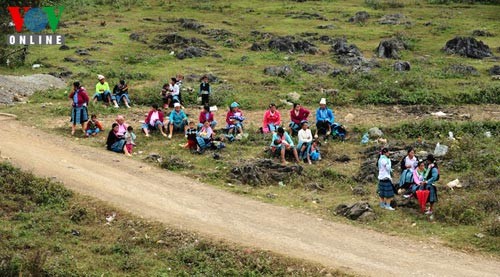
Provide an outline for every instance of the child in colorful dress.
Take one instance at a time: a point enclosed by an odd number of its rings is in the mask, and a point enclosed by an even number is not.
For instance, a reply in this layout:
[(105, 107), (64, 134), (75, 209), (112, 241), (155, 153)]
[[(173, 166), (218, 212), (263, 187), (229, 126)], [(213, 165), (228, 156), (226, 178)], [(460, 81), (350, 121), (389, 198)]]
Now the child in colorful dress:
[(96, 136), (99, 132), (104, 130), (100, 121), (97, 120), (97, 116), (94, 114), (91, 115), (91, 120), (89, 120), (87, 125), (86, 132), (86, 137), (92, 136)]
[(126, 142), (125, 146), (127, 150), (127, 152), (131, 154), (134, 146), (137, 144), (135, 144), (136, 136), (134, 132), (133, 133), (133, 128), (132, 126), (128, 126), (127, 129), (127, 131), (124, 136)]

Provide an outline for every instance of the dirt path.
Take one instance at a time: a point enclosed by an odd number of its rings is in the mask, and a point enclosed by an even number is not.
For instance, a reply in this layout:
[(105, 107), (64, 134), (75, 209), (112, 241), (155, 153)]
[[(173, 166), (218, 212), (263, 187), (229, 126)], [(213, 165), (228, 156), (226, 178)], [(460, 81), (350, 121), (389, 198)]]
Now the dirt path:
[(11, 159), (12, 163), (26, 170), (31, 170), (36, 174), (55, 178), (74, 190), (100, 199), (136, 214), (211, 236), (235, 242), (321, 263), (325, 265), (364, 275), (381, 276), (499, 276), (500, 260), (457, 252), (441, 246), (418, 243), (347, 225), (324, 221), (309, 215), (252, 200), (225, 192), (192, 180), (104, 150), (78, 145), (67, 139), (48, 134), (33, 128), (25, 127), (19, 122), (0, 115), (0, 154)]

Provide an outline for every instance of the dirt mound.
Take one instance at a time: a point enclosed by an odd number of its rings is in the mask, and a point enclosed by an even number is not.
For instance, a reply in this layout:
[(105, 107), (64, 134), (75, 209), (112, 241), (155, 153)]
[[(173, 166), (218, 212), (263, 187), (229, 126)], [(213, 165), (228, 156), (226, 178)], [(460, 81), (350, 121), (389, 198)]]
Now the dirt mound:
[(66, 83), (62, 80), (51, 75), (47, 74), (35, 74), (28, 76), (12, 76), (0, 75), (0, 103), (10, 104), (14, 102), (21, 102), (24, 100), (23, 98), (31, 95), (38, 91), (43, 91), (51, 89), (61, 89), (66, 87)]
[(278, 184), (278, 182), (285, 181), (292, 177), (302, 174), (303, 169), (301, 165), (282, 165), (274, 162), (270, 159), (259, 159), (255, 161), (246, 162), (245, 164), (233, 167), (229, 174), (231, 181), (235, 180), (243, 184), (247, 184), (255, 186), (262, 185)]
[(461, 56), (478, 59), (480, 59), (493, 56), (493, 55), (488, 45), (484, 44), (482, 41), (478, 41), (472, 37), (456, 37), (453, 39), (448, 41), (443, 49), (446, 53), (451, 54), (457, 54)]

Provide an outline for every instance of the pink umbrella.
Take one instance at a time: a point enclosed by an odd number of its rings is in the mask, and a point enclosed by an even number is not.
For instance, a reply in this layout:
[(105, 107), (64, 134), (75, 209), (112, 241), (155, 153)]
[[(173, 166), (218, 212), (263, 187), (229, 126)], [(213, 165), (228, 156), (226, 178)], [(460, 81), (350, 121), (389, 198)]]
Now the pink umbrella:
[(426, 207), (427, 200), (429, 196), (430, 192), (429, 190), (417, 190), (416, 193), (417, 198), (421, 208), (421, 211), (424, 212)]

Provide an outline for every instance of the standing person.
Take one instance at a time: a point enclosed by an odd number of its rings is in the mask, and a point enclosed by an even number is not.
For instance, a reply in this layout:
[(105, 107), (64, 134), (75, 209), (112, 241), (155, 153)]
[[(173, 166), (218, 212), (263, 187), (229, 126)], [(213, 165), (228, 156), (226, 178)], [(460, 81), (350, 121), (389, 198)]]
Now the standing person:
[(176, 76), (176, 83), (179, 89), (179, 94), (178, 96), (179, 100), (179, 104), (180, 102), (182, 109), (184, 105), (182, 98), (182, 89), (184, 77), (181, 73), (178, 73)]
[(168, 104), (169, 100), (169, 96), (171, 93), (171, 87), (169, 83), (167, 83), (163, 85), (161, 90), (160, 95), (162, 99), (163, 105), (163, 109), (165, 109), (165, 110), (169, 108)]
[(172, 138), (173, 131), (179, 131), (185, 133), (186, 131), (188, 119), (187, 115), (185, 114), (183, 110), (181, 110), (181, 104), (179, 103), (175, 103), (174, 106), (174, 110), (170, 113), (168, 127), (169, 125), (169, 132), (168, 139)]
[(269, 106), (269, 108), (265, 113), (263, 119), (262, 128), (262, 132), (265, 133), (273, 132), (274, 133), (279, 126), (280, 128), (281, 122), (281, 116), (275, 104), (271, 103)]
[(103, 131), (104, 129), (100, 121), (98, 120), (96, 115), (94, 114), (92, 114), (90, 119), (87, 124), (86, 131), (86, 137), (92, 136), (96, 136), (99, 132)]
[(118, 153), (123, 153), (128, 156), (131, 156), (127, 149), (125, 145), (126, 142), (123, 136), (118, 133), (118, 128), (119, 130), (118, 122), (117, 124), (116, 122), (112, 124), (112, 127), (108, 135), (106, 143), (108, 151), (112, 151)]
[(124, 135), (127, 131), (128, 126), (125, 122), (125, 119), (123, 115), (118, 115), (116, 119), (116, 123), (118, 124), (118, 133), (120, 136), (124, 136)]
[(199, 117), (199, 121), (198, 128), (201, 128), (207, 120), (212, 129), (214, 129), (217, 123), (214, 118), (214, 116), (213, 112), (210, 111), (210, 107), (207, 105), (205, 105), (200, 113)]
[(429, 154), (427, 157), (427, 163), (428, 163), (426, 172), (425, 177), (426, 183), (424, 188), (430, 191), (428, 201), (430, 205), (429, 209), (424, 213), (427, 215), (432, 215), (434, 210), (434, 206), (435, 204), (438, 200), (437, 189), (434, 183), (439, 180), (440, 175), (439, 174), (439, 169), (436, 161), (433, 155)]
[(296, 161), (298, 164), (300, 161), (298, 155), (297, 150), (294, 146), (293, 140), (291, 138), (287, 132), (281, 127), (277, 128), (277, 132), (273, 134), (272, 140), (270, 145), (272, 153), (277, 153), (277, 151), (280, 155), (281, 160), (282, 164), (286, 164), (287, 163), (285, 159), (286, 150), (287, 151), (292, 151)]
[(130, 108), (129, 104), (130, 102), (129, 94), (128, 90), (128, 86), (125, 81), (126, 80), (121, 80), (120, 79), (119, 84), (115, 85), (113, 92), (116, 104), (123, 102), (127, 108)]
[(396, 210), (390, 206), (391, 200), (394, 196), (394, 190), (392, 184), (391, 172), (392, 170), (391, 165), (391, 161), (389, 158), (390, 153), (387, 148), (383, 148), (380, 153), (380, 156), (377, 162), (378, 170), (379, 168), (378, 179), (379, 180), (378, 187), (378, 191), (380, 198), (380, 207), (384, 208), (391, 211)]
[(234, 134), (243, 133), (243, 123), (244, 119), (242, 111), (239, 109), (239, 105), (237, 102), (233, 102), (230, 106), (230, 108), (226, 116), (226, 119), (228, 134)]
[(172, 105), (170, 104), (179, 103), (180, 105), (179, 93), (180, 95), (180, 89), (178, 84), (177, 83), (177, 79), (175, 78), (171, 78), (170, 83), (169, 89), (170, 93), (171, 94), (167, 95), (167, 107), (169, 107)]
[(201, 95), (201, 104), (204, 106), (208, 106), (209, 104), (209, 97), (211, 93), (211, 90), (209, 82), (208, 77), (209, 76), (205, 75), (201, 78), (201, 82), (198, 94)]
[(299, 154), (298, 152), (299, 157), (302, 161), (306, 159), (309, 164), (311, 164), (310, 153), (312, 141), (313, 139), (311, 131), (309, 128), (309, 125), (307, 121), (303, 121), (301, 130), (299, 130), (298, 135), (298, 143), (297, 147)]
[(127, 131), (124, 136), (126, 149), (129, 154), (132, 154), (133, 148), (136, 144), (135, 145), (136, 136), (134, 132), (133, 133), (133, 128), (132, 126), (128, 126), (127, 129)]
[(334, 123), (334, 115), (332, 110), (326, 107), (326, 99), (322, 97), (319, 104), (320, 106), (316, 111), (316, 127), (315, 137), (317, 138), (318, 134), (329, 136), (331, 133), (332, 124)]
[(155, 130), (159, 130), (164, 137), (168, 136), (165, 134), (164, 129), (164, 113), (160, 110), (159, 109), (157, 104), (153, 104), (151, 109), (148, 113), (144, 122), (142, 126), (142, 129), (145, 134), (146, 137), (150, 137), (149, 136), (150, 131)]
[(76, 128), (76, 124), (81, 124), (82, 130), (85, 134), (87, 126), (88, 116), (88, 112), (87, 107), (89, 100), (88, 95), (84, 87), (80, 85), (81, 84), (77, 81), (73, 83), (73, 89), (69, 96), (71, 100), (71, 104), (72, 108), (71, 115), (72, 128), (71, 135), (74, 135)]
[(290, 134), (297, 133), (301, 128), (301, 122), (303, 121), (307, 121), (307, 117), (309, 116), (310, 112), (310, 111), (304, 108), (298, 103), (293, 103), (293, 108), (290, 112), (290, 117), (291, 121), (289, 125), (290, 130)]
[(93, 96), (93, 102), (95, 103), (98, 101), (102, 101), (107, 105), (111, 105), (109, 104), (113, 103), (115, 108), (119, 107), (116, 101), (112, 95), (111, 92), (108, 82), (105, 81), (105, 77), (102, 75), (98, 75), (98, 83), (97, 83), (95, 88), (96, 92)]

